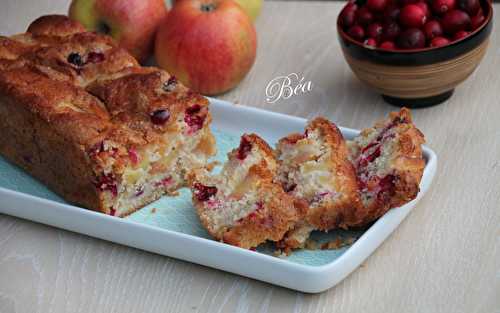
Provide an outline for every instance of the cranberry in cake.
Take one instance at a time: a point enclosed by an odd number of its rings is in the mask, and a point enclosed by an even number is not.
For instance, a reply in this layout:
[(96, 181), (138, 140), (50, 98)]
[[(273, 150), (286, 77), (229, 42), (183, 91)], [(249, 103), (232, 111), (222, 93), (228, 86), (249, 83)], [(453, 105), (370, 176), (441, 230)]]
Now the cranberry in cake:
[(274, 182), (277, 168), (277, 164), (271, 149), (261, 138), (253, 134), (242, 136), (239, 147), (228, 154), (228, 161), (224, 165), (220, 173), (216, 175), (210, 175), (204, 171), (199, 171), (193, 175), (191, 182), (193, 202), (203, 225), (212, 236), (221, 241), (247, 249), (253, 248), (266, 241), (279, 241), (283, 236), (295, 223), (299, 217), (298, 210), (294, 207), (292, 198), (284, 192), (280, 184)]

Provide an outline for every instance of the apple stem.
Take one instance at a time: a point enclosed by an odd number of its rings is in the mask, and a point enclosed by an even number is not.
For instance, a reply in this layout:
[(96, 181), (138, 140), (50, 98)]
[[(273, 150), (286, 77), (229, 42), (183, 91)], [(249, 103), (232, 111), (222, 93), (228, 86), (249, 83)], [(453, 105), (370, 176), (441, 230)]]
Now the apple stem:
[(201, 7), (201, 11), (204, 12), (210, 12), (216, 9), (215, 5), (210, 3), (211, 4), (202, 4)]
[(97, 27), (97, 31), (100, 33), (107, 34), (109, 34), (111, 30), (109, 26), (105, 23), (104, 22), (100, 22)]

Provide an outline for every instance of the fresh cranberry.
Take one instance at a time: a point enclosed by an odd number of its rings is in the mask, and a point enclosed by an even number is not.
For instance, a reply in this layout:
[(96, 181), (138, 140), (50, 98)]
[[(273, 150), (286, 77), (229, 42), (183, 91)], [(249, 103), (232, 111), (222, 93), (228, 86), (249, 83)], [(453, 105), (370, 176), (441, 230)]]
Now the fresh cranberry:
[(426, 42), (424, 33), (419, 29), (415, 28), (410, 28), (401, 33), (400, 35), (397, 39), (397, 45), (399, 48), (406, 49), (416, 49), (425, 47), (425, 42)]
[(177, 80), (175, 76), (170, 76), (168, 80), (163, 84), (162, 89), (167, 92), (170, 92), (174, 90), (177, 84)]
[(169, 119), (170, 118), (170, 114), (169, 110), (165, 109), (161, 109), (154, 111), (150, 116), (151, 122), (156, 125), (162, 125), (166, 123)]
[(419, 2), (420, 1), (422, 0), (400, 0), (398, 1), (394, 1), (397, 2), (400, 6), (404, 6), (410, 4), (415, 4)]
[(385, 41), (392, 41), (396, 39), (399, 35), (401, 31), (401, 29), (398, 23), (394, 22), (389, 22), (391, 23), (386, 23), (383, 27), (382, 39)]
[(431, 13), (428, 5), (426, 2), (418, 2), (414, 4), (418, 6), (424, 11), (424, 12), (427, 18), (429, 18), (431, 17)]
[(381, 43), (379, 47), (382, 49), (389, 50), (395, 50), (396, 48), (395, 44), (393, 43), (395, 42), (390, 41), (386, 41), (382, 43)]
[(476, 14), (477, 15), (483, 15), (484, 17), (484, 13), (482, 8), (481, 6)]
[(242, 137), (240, 143), (237, 153), (237, 158), (240, 160), (244, 160), (247, 156), (249, 152), (250, 152), (252, 148), (252, 144), (246, 137)]
[(441, 22), (444, 32), (451, 35), (463, 30), (467, 30), (470, 28), (471, 22), (470, 18), (468, 14), (460, 10), (456, 9), (446, 13)]
[(356, 11), (356, 22), (363, 26), (366, 26), (373, 22), (374, 18), (374, 16), (372, 12), (371, 13), (367, 7), (362, 7)]
[(386, 7), (389, 1), (387, 0), (368, 0), (366, 1), (366, 5), (371, 11), (378, 12), (383, 12)]
[(382, 34), (383, 30), (383, 28), (381, 24), (377, 22), (369, 25), (367, 29), (367, 36), (374, 39), (379, 40)]
[(185, 116), (184, 120), (186, 123), (191, 129), (191, 131), (196, 131), (202, 128), (206, 117), (204, 114), (203, 116), (197, 115), (201, 110), (201, 106), (197, 104), (194, 105), (190, 107), (188, 107), (185, 111)]
[(213, 186), (206, 186), (200, 183), (195, 183), (193, 187), (194, 187), (194, 196), (198, 199), (196, 200), (201, 201), (203, 202), (208, 200), (217, 193), (217, 187)]
[(473, 16), (477, 14), (481, 6), (479, 0), (457, 0), (457, 7), (461, 9), (467, 13), (471, 16)]
[(67, 58), (68, 63), (72, 64), (78, 67), (80, 67), (84, 65), (84, 62), (80, 54), (78, 53), (72, 52), (74, 53), (70, 53)]
[(365, 40), (363, 44), (367, 46), (376, 47), (377, 43), (377, 41), (373, 38), (369, 38)]
[(130, 148), (128, 152), (129, 157), (133, 165), (137, 165), (139, 162), (139, 157), (136, 150), (134, 148)]
[(432, 9), (435, 14), (442, 15), (454, 9), (455, 7), (455, 0), (433, 0), (432, 3)]
[(458, 32), (454, 34), (453, 39), (455, 41), (462, 39), (468, 36), (469, 34), (469, 32), (465, 31), (458, 31)]
[(405, 6), (404, 6), (400, 13), (399, 20), (402, 25), (408, 28), (419, 28), (425, 24), (427, 18), (425, 13), (423, 9), (419, 6), (415, 4), (410, 4)]
[(477, 15), (471, 18), (471, 26), (472, 30), (476, 30), (477, 29), (484, 23), (485, 19), (486, 18), (482, 15)]
[(424, 30), (423, 28), (426, 37), (428, 40), (432, 40), (433, 38), (441, 36), (443, 33), (443, 31), (441, 25), (438, 21), (435, 20), (427, 22), (424, 26)]
[(348, 3), (343, 9), (340, 14), (340, 16), (339, 21), (341, 26), (345, 29), (346, 29), (354, 25), (356, 11), (358, 7), (355, 3)]
[(400, 13), (400, 8), (396, 6), (392, 6), (385, 10), (384, 15), (384, 21), (389, 23), (390, 22), (394, 22), (398, 21)]
[(360, 26), (358, 25), (356, 25), (349, 28), (348, 32), (349, 36), (358, 41), (362, 41), (365, 35), (364, 29)]
[(87, 63), (99, 63), (104, 61), (105, 59), (105, 57), (103, 53), (97, 52), (89, 52), (87, 56), (86, 64)]
[(450, 42), (447, 38), (443, 37), (436, 37), (431, 40), (430, 47), (439, 47), (444, 46), (449, 44)]

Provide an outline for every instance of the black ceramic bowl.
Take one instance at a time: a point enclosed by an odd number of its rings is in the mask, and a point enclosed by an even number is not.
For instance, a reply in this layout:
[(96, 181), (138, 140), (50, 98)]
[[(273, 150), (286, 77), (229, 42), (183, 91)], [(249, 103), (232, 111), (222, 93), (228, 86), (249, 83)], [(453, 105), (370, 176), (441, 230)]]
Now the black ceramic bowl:
[(344, 32), (337, 18), (337, 26), (338, 36), (344, 56), (352, 70), (359, 79), (382, 94), (385, 100), (390, 103), (399, 106), (420, 107), (438, 104), (446, 100), (453, 94), (454, 88), (468, 77), (480, 63), (487, 49), (492, 28), (493, 10), (491, 1), (482, 1), (482, 6), (485, 17), (485, 21), (482, 26), (472, 32), (466, 37), (445, 46), (410, 50), (385, 50), (364, 45), (352, 39)]

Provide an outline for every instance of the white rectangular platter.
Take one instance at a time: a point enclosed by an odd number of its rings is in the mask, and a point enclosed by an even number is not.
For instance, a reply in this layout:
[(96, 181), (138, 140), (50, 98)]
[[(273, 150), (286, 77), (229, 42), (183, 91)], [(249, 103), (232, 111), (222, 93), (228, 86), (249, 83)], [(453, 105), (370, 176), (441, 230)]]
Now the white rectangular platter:
[[(359, 238), (351, 245), (333, 251), (315, 250), (294, 252), (291, 256), (284, 258), (274, 257), (265, 247), (254, 251), (245, 250), (212, 240), (199, 225), (194, 211), (187, 200), (179, 200), (163, 198), (127, 218), (122, 219), (83, 209), (66, 203), (23, 172), (0, 157), (0, 213), (11, 215), (79, 233), (171, 257), (211, 267), (304, 292), (315, 293), (329, 289), (339, 282), (355, 269), (387, 238), (407, 215), (429, 188), (437, 168), (437, 157), (431, 149), (424, 147), (426, 165), (418, 196), (415, 200), (401, 207), (391, 210), (366, 230), (351, 233), (339, 231), (323, 235), (319, 234), (319, 240), (352, 235)], [(292, 132), (302, 132), (306, 123), (305, 119), (237, 105), (211, 98), (211, 110), (213, 117), (213, 127), (217, 133), (233, 139), (236, 146), (241, 133), (254, 132), (260, 135), (272, 145), (280, 138)], [(353, 138), (359, 131), (346, 128), (340, 128), (347, 140)], [(188, 191), (183, 191), (184, 197), (189, 198)], [(162, 213), (154, 213), (157, 207)], [(223, 155), (228, 151), (218, 151)], [(40, 189), (44, 192), (31, 192)]]

